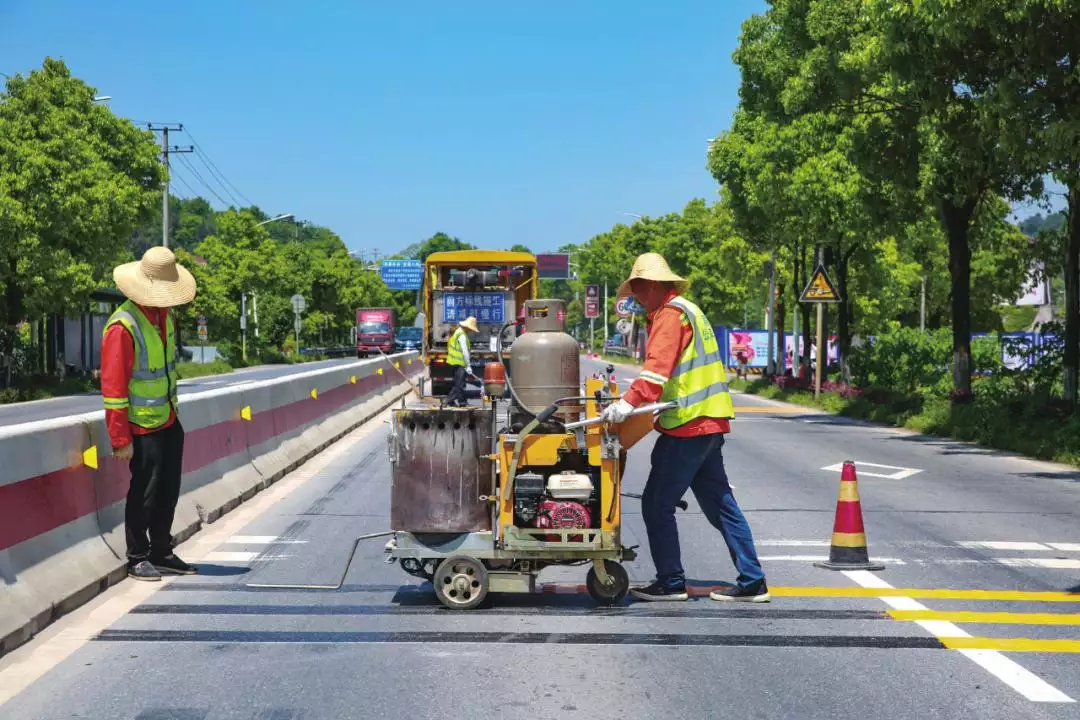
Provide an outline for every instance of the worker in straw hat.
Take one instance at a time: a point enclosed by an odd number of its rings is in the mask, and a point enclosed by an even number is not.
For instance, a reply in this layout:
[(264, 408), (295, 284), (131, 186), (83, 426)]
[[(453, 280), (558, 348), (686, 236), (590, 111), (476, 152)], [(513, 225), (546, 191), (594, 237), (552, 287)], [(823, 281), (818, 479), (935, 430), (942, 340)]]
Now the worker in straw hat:
[(128, 299), (107, 320), (102, 347), (101, 386), (109, 435), (115, 458), (129, 461), (131, 476), (126, 503), (125, 518), (128, 576), (141, 581), (160, 581), (162, 573), (191, 574), (197, 571), (173, 553), (171, 528), (180, 491), (184, 431), (177, 416), (176, 327), (169, 308), (189, 303), (196, 295), (196, 283), (190, 272), (177, 264), (174, 254), (165, 247), (151, 247), (139, 261), (114, 268), (114, 282)]
[(604, 420), (621, 423), (635, 407), (658, 402), (675, 402), (675, 407), (660, 412), (654, 423), (660, 434), (652, 452), (651, 469), (642, 498), (642, 511), (657, 579), (650, 586), (631, 589), (632, 596), (642, 600), (686, 600), (687, 594), (675, 514), (676, 505), (689, 488), (711, 524), (721, 532), (738, 573), (736, 585), (710, 594), (713, 600), (763, 602), (770, 600), (767, 584), (759, 562), (749, 526), (734, 497), (725, 471), (722, 450), (734, 413), (723, 362), (711, 324), (699, 308), (682, 296), (690, 283), (672, 272), (662, 255), (649, 253), (637, 257), (628, 280), (619, 287), (618, 297), (633, 296), (643, 307), (650, 323), (644, 368), (623, 398), (604, 409)]
[(446, 404), (459, 407), (466, 405), (465, 398), (465, 389), (468, 376), (477, 379), (471, 368), (470, 347), (469, 333), (478, 333), (477, 321), (475, 317), (470, 316), (458, 324), (448, 343), (448, 363), (453, 369), (453, 383), (452, 388), (447, 398)]

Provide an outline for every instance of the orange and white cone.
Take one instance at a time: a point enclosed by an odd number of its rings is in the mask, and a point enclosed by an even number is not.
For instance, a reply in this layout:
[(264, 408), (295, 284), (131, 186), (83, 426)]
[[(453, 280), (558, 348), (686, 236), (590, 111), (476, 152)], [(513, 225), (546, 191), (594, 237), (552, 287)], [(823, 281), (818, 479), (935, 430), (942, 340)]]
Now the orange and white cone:
[(833, 570), (884, 570), (884, 564), (870, 562), (858, 491), (855, 464), (851, 461), (846, 461), (843, 466), (831, 544), (829, 561), (815, 563), (816, 567)]

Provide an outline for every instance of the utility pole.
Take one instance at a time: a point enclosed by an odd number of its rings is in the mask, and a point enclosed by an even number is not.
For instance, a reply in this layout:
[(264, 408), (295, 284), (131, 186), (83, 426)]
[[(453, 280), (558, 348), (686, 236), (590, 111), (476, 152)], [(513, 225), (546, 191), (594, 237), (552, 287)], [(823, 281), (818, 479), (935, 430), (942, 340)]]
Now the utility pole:
[(926, 301), (926, 281), (927, 279), (924, 273), (921, 279), (920, 321), (920, 331), (925, 331)]
[(608, 284), (605, 280), (604, 291), (604, 330), (603, 334), (604, 338), (604, 347), (606, 348), (608, 337)]
[(776, 370), (775, 359), (775, 348), (776, 308), (776, 253), (774, 249), (769, 262), (770, 274), (767, 309), (767, 328), (768, 333), (766, 374), (770, 376), (775, 374)]
[(183, 132), (183, 125), (169, 123), (157, 125), (150, 123), (148, 129), (162, 133), (162, 160), (165, 167), (165, 180), (163, 194), (163, 222), (162, 247), (169, 248), (169, 208), (170, 170), (169, 157), (170, 153), (190, 153), (194, 150), (192, 146), (183, 147), (177, 146), (169, 146), (169, 131)]
[(241, 312), (240, 325), (242, 333), (242, 357), (246, 365), (247, 357), (247, 344), (246, 340), (247, 322), (247, 306), (246, 302), (247, 294), (242, 292), (241, 299)]
[[(827, 339), (824, 338), (823, 328), (824, 322), (824, 304), (818, 301), (816, 311), (816, 338), (817, 346), (815, 355), (816, 359), (814, 368), (815, 374), (815, 400), (819, 400), (823, 371), (823, 364), (827, 363), (828, 357)], [(818, 266), (824, 267), (824, 248), (819, 245), (818, 254)]]

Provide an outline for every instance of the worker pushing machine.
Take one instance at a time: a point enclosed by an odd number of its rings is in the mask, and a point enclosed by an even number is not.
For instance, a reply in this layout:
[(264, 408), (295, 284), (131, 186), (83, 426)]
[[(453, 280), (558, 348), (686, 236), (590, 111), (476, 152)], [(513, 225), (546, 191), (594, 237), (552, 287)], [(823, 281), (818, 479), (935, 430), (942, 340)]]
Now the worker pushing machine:
[(478, 327), (476, 318), (471, 316), (459, 323), (448, 343), (448, 356), (447, 363), (454, 368), (452, 388), (447, 398), (446, 405), (461, 407), (465, 405), (465, 390), (467, 378), (471, 377), (476, 378), (471, 369), (470, 344), (468, 333), (478, 333)]
[(676, 505), (688, 489), (692, 490), (708, 521), (721, 532), (738, 573), (736, 585), (710, 594), (711, 599), (722, 601), (766, 602), (770, 598), (764, 573), (758, 559), (750, 528), (735, 499), (725, 471), (722, 450), (734, 411), (723, 362), (712, 327), (702, 310), (682, 296), (690, 283), (672, 272), (662, 255), (647, 252), (636, 259), (629, 277), (618, 289), (617, 297), (633, 296), (644, 308), (650, 323), (644, 368), (624, 397), (604, 410), (604, 419), (615, 424), (624, 421), (635, 407), (658, 402), (675, 402), (675, 407), (662, 411), (654, 423), (660, 434), (652, 451), (650, 472), (642, 498), (642, 511), (657, 578), (649, 586), (631, 589), (632, 596), (645, 601), (684, 600), (688, 598), (675, 516)]
[(101, 387), (109, 436), (115, 458), (129, 461), (131, 476), (125, 511), (128, 576), (141, 581), (161, 581), (161, 574), (193, 574), (197, 570), (173, 554), (171, 528), (180, 491), (184, 442), (184, 431), (177, 416), (176, 331), (170, 308), (188, 303), (196, 296), (196, 282), (190, 272), (177, 264), (173, 252), (161, 246), (148, 249), (141, 260), (114, 268), (114, 282), (127, 298), (107, 321), (103, 339)]

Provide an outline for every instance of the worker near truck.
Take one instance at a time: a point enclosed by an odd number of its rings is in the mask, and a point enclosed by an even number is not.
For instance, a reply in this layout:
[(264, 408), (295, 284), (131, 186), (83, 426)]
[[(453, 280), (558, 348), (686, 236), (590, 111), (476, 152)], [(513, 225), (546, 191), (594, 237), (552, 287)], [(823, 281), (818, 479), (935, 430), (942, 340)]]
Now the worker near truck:
[(115, 458), (128, 461), (131, 475), (125, 510), (127, 575), (139, 581), (160, 581), (162, 574), (194, 574), (196, 570), (173, 553), (171, 529), (180, 492), (185, 434), (177, 414), (176, 327), (169, 308), (188, 303), (196, 296), (196, 282), (190, 272), (177, 264), (173, 252), (161, 246), (149, 249), (140, 260), (114, 268), (114, 282), (127, 298), (106, 322), (102, 348), (101, 388), (109, 437)]
[(476, 378), (471, 368), (470, 346), (469, 333), (478, 333), (478, 327), (476, 318), (471, 316), (460, 322), (448, 342), (448, 355), (447, 364), (453, 367), (453, 385), (445, 403), (450, 406), (461, 407), (465, 406), (465, 389), (468, 376)]
[(708, 521), (721, 532), (738, 574), (736, 584), (709, 594), (716, 601), (767, 602), (770, 596), (747, 521), (735, 499), (725, 471), (722, 450), (734, 411), (724, 366), (712, 326), (702, 311), (683, 296), (690, 283), (672, 272), (662, 255), (647, 252), (636, 259), (628, 280), (620, 286), (617, 297), (633, 296), (644, 308), (650, 323), (644, 368), (623, 398), (608, 406), (602, 415), (607, 422), (622, 423), (636, 407), (657, 402), (676, 402), (676, 407), (662, 411), (654, 423), (660, 434), (651, 453), (651, 469), (642, 498), (642, 511), (657, 578), (649, 586), (630, 589), (633, 596), (644, 601), (681, 600), (688, 599), (675, 514), (676, 506), (688, 489), (692, 490)]

